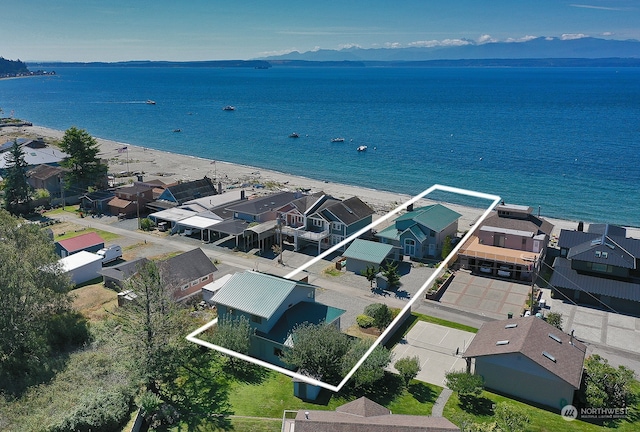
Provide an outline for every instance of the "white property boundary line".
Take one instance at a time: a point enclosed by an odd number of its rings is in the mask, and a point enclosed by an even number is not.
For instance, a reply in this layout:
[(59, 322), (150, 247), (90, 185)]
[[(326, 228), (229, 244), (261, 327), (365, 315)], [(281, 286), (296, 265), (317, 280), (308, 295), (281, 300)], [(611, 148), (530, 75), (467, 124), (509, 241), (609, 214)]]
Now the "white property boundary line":
[(465, 243), (501, 200), (499, 196), (436, 184), (397, 207), (389, 213), (368, 225), (285, 276), (288, 279), (309, 267), (346, 244), (357, 238), (372, 228), (395, 215), (405, 208), (435, 191), (441, 191), (475, 197), (492, 201), (490, 205), (467, 233), (440, 264), (435, 271), (424, 283), (398, 315), (373, 344), (337, 386), (332, 385), (255, 358), (228, 349), (197, 338), (198, 335), (217, 324), (217, 318), (189, 334), (186, 339), (194, 343), (272, 370), (282, 373), (298, 380), (336, 392), (339, 392), (372, 352), (389, 333), (394, 330), (398, 322), (417, 300), (421, 298), (424, 292), (448, 265), (461, 247)]

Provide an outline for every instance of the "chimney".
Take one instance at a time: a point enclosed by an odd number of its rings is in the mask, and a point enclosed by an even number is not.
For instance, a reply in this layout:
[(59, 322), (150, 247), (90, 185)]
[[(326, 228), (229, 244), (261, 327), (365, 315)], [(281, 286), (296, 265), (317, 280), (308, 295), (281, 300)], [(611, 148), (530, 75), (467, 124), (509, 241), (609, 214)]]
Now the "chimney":
[(218, 182), (217, 189), (218, 194), (221, 194), (222, 192), (222, 183), (220, 182)]
[(578, 222), (577, 231), (582, 232), (584, 228), (584, 223), (581, 221)]
[(406, 209), (407, 212), (412, 212), (414, 208), (413, 202), (412, 204), (409, 204)]
[(138, 182), (143, 182), (143, 176), (142, 174), (138, 174), (137, 177)]

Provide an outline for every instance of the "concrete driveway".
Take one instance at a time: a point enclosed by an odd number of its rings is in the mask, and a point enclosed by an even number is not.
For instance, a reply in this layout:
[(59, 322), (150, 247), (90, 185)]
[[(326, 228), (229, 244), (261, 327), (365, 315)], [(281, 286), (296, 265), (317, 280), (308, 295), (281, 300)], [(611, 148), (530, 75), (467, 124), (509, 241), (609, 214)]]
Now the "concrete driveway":
[(476, 314), (497, 319), (506, 319), (509, 313), (513, 313), (516, 317), (520, 314), (531, 289), (530, 285), (476, 275), (464, 270), (458, 270), (451, 284), (441, 298), (440, 303), (463, 310), (467, 310)]
[[(460, 357), (473, 338), (476, 334), (429, 323), (418, 321), (401, 342), (393, 348), (393, 363), (401, 358), (418, 356), (420, 360), (421, 370), (416, 378), (421, 381), (441, 386), (445, 384), (445, 373), (452, 370), (463, 370), (466, 366), (466, 361)], [(398, 373), (392, 364), (388, 369), (393, 372)]]

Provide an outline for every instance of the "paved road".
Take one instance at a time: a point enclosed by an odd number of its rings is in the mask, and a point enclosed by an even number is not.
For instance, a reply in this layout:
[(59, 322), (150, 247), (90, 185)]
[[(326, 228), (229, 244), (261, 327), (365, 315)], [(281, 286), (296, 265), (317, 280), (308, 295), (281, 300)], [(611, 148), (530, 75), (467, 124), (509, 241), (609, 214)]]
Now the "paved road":
[[(276, 258), (268, 258), (242, 253), (232, 252), (228, 249), (180, 236), (163, 237), (138, 231), (136, 220), (118, 221), (114, 218), (78, 218), (72, 213), (53, 216), (66, 221), (115, 233), (132, 244), (145, 243), (150, 246), (140, 248), (140, 253), (153, 256), (172, 251), (187, 251), (199, 246), (212, 259), (221, 262), (225, 273), (249, 269), (267, 272), (283, 277), (313, 257), (289, 251), (284, 253), (284, 265), (279, 265)], [(579, 306), (565, 304), (558, 300), (553, 300), (543, 291), (543, 295), (551, 309), (562, 313), (565, 320), (565, 331), (575, 330), (576, 336), (588, 344), (587, 354), (596, 353), (608, 358), (612, 365), (624, 365), (633, 369), (640, 375), (640, 319)], [(338, 277), (325, 274), (324, 269), (333, 266), (333, 262), (323, 260), (315, 264), (306, 271), (309, 277), (309, 282), (319, 286), (317, 298), (321, 303), (347, 310), (341, 321), (343, 330), (352, 325), (357, 317), (369, 303), (382, 302), (391, 307), (403, 308), (434, 270), (427, 267), (414, 266), (402, 279), (403, 284), (400, 296), (382, 295), (371, 290), (367, 281), (361, 276), (343, 272)], [(513, 299), (511, 290), (522, 290), (528, 286), (497, 280), (477, 280), (465, 282), (465, 276), (457, 277), (460, 284), (475, 287), (484, 285), (484, 289), (474, 288), (474, 304), (470, 307), (460, 304), (461, 292), (452, 292), (447, 301), (437, 302), (422, 300), (416, 302), (412, 309), (417, 312), (478, 328), (485, 322), (507, 316), (503, 310), (506, 304), (509, 309), (520, 301)], [(458, 300), (450, 300), (455, 295)]]

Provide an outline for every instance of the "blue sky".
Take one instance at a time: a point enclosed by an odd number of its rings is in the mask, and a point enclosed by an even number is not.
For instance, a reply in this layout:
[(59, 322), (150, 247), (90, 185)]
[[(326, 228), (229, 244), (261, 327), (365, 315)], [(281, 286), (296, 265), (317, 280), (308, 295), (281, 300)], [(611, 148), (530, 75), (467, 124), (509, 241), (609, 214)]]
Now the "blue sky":
[(617, 39), (640, 39), (640, 0), (555, 1), (551, 0), (488, 0), (396, 0), (323, 0), (319, 1), (251, 0), (21, 0), (14, 3), (11, 13), (4, 4), (0, 26), (0, 56), (10, 59), (55, 61), (195, 60), (248, 59), (289, 52), (357, 46), (364, 48), (426, 46), (495, 41), (519, 41), (538, 36), (565, 38), (590, 36)]

